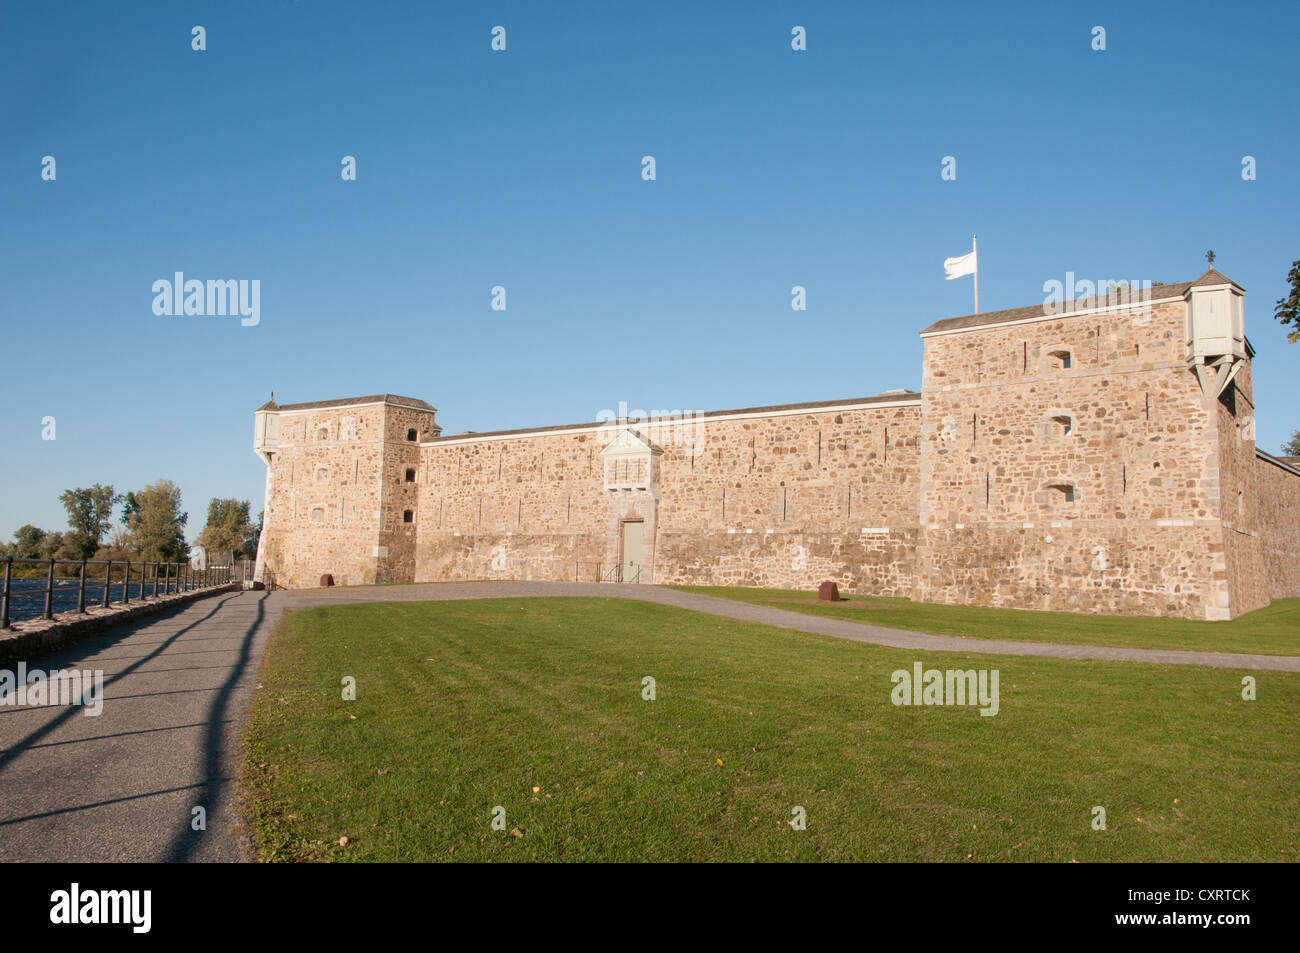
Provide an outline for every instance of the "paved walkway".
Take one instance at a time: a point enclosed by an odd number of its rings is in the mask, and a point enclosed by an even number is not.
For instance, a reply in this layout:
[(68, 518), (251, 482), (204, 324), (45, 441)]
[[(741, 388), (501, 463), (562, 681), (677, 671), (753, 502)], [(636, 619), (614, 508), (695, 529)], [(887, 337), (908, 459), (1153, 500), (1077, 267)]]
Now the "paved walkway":
[[(28, 664), (28, 668), (102, 670), (104, 679), (102, 714), (88, 717), (81, 707), (0, 707), (0, 861), (240, 861), (232, 794), (237, 765), (233, 754), (265, 643), (285, 601), (267, 593), (246, 592), (219, 595), (117, 627)], [(196, 805), (206, 809), (206, 832), (192, 831), (191, 822)]]
[[(359, 602), (555, 596), (598, 596), (632, 598), (753, 622), (904, 649), (1300, 671), (1300, 657), (1111, 648), (968, 639), (914, 633), (647, 586), (565, 583), (484, 582), (224, 594), (118, 627), (28, 665), (30, 669), (102, 669), (105, 677), (103, 714), (88, 718), (81, 708), (0, 708), (0, 861), (235, 861), (242, 858), (234, 802), (238, 741), (268, 636), (284, 610), (310, 606)], [(196, 805), (206, 808), (206, 831), (194, 832), (191, 822)]]

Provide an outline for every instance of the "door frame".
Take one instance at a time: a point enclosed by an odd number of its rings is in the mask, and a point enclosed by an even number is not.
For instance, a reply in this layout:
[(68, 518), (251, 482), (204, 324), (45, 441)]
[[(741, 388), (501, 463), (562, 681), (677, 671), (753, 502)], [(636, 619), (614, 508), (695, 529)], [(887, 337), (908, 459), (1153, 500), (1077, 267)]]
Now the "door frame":
[(619, 520), (619, 549), (620, 581), (626, 582), (630, 581), (622, 578), (622, 569), (625, 561), (627, 540), (626, 533), (626, 526), (630, 523), (638, 524), (641, 528), (641, 548), (640, 559), (637, 566), (635, 583), (640, 583), (644, 569), (645, 543), (645, 518), (640, 518)]

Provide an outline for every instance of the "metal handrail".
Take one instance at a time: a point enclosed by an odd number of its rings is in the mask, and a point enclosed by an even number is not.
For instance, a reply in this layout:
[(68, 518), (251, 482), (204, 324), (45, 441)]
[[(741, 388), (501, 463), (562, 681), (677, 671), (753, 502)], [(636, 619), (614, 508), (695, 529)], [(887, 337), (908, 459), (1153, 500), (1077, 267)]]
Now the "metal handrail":
[[(192, 591), (226, 585), (230, 580), (231, 566), (211, 567), (196, 571), (189, 563), (118, 560), (68, 560), (12, 557), (7, 555), (3, 560), (3, 582), (0, 586), (0, 631), (11, 628), (10, 612), (12, 585), (12, 568), (15, 563), (46, 565), (45, 589), (35, 591), (44, 593), (43, 620), (54, 619), (53, 605), (55, 569), (58, 564), (77, 566), (78, 596), (76, 614), (86, 613), (86, 596), (87, 566), (105, 566), (101, 607), (109, 608), (112, 587), (119, 584), (122, 588), (121, 606), (130, 604), (131, 566), (136, 565), (139, 575), (137, 601), (158, 599), (160, 582), (163, 590), (162, 595)], [(113, 581), (114, 562), (122, 568), (120, 581)], [(152, 567), (152, 594), (146, 595), (146, 585), (150, 579), (150, 567)]]
[(635, 573), (631, 579), (625, 580), (623, 576), (623, 568), (621, 563), (614, 566), (611, 570), (602, 577), (602, 582), (610, 582), (634, 584), (639, 582), (642, 567), (638, 566)]

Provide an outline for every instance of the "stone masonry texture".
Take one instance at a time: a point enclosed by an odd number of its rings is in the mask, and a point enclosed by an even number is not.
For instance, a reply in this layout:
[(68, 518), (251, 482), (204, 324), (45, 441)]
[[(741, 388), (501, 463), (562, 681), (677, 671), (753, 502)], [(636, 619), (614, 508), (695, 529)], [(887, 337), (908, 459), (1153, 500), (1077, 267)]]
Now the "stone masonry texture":
[[(844, 593), (902, 596), (929, 602), (1211, 619), (1229, 619), (1300, 591), (1300, 469), (1256, 450), (1249, 350), (1222, 395), (1207, 393), (1188, 363), (1189, 285), (1155, 287), (1150, 300), (1087, 299), (1054, 314), (1028, 309), (950, 319), (925, 329), (921, 392), (643, 420), (612, 420), (530, 430), (443, 436), (428, 403), (390, 395), (261, 409), (278, 419), (278, 438), (258, 449), (268, 463), (265, 525), (258, 559), (283, 587), (314, 587), (326, 572), (342, 585), (490, 579), (755, 586), (812, 590), (829, 579)], [(642, 542), (634, 581), (626, 578), (624, 540), (630, 523), (639, 523)]]

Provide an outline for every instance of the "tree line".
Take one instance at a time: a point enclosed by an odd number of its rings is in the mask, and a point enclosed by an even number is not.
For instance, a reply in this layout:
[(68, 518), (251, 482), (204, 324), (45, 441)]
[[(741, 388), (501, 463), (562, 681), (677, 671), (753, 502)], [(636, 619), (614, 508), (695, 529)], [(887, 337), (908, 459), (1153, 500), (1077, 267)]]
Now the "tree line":
[[(189, 516), (182, 508), (181, 489), (165, 478), (136, 491), (119, 494), (111, 484), (64, 490), (59, 498), (68, 514), (67, 531), (49, 531), (30, 524), (20, 526), (11, 543), (0, 543), (0, 557), (73, 560), (100, 559), (181, 562), (190, 560), (191, 548), (184, 535)], [(209, 565), (220, 565), (238, 557), (254, 558), (261, 529), (261, 514), (257, 525), (251, 524), (249, 500), (212, 498), (208, 506), (207, 523), (195, 541), (206, 553)]]

